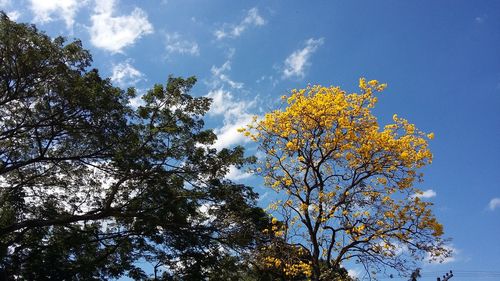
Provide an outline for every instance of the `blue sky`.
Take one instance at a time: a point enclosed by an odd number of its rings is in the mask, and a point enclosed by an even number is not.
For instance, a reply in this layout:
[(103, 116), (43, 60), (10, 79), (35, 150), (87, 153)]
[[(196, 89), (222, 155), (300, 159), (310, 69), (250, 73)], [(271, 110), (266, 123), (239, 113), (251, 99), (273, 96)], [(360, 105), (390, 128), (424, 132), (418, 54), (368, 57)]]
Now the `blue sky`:
[[(51, 36), (62, 35), (71, 38), (80, 38), (93, 55), (95, 65), (103, 76), (110, 77), (118, 87), (134, 86), (142, 93), (156, 83), (163, 83), (169, 74), (177, 76), (198, 76), (199, 82), (193, 90), (193, 95), (214, 97), (214, 105), (207, 117), (207, 123), (220, 137), (215, 147), (246, 145), (250, 154), (255, 149), (235, 131), (249, 121), (252, 115), (263, 113), (279, 106), (279, 97), (291, 89), (304, 87), (308, 84), (338, 85), (355, 92), (358, 78), (362, 76), (388, 83), (388, 89), (380, 95), (375, 113), (383, 124), (395, 113), (408, 119), (424, 131), (437, 134), (430, 146), (435, 157), (433, 164), (425, 169), (425, 181), (420, 186), (435, 205), (434, 210), (445, 227), (446, 235), (454, 240), (449, 244), (455, 251), (455, 256), (442, 265), (423, 264), (424, 280), (435, 280), (436, 273), (454, 269), (460, 281), (459, 271), (500, 271), (500, 1), (423, 0), (415, 1), (388, 0), (380, 1), (234, 1), (152, 0), (148, 1), (102, 0), (0, 0), (0, 8), (18, 21), (34, 23)], [(260, 202), (264, 207), (273, 196), (262, 185), (260, 179), (233, 169), (230, 178), (255, 186), (263, 196)], [(500, 276), (484, 279), (485, 274), (477, 273), (471, 280), (500, 280)], [(352, 272), (361, 269), (352, 264)]]

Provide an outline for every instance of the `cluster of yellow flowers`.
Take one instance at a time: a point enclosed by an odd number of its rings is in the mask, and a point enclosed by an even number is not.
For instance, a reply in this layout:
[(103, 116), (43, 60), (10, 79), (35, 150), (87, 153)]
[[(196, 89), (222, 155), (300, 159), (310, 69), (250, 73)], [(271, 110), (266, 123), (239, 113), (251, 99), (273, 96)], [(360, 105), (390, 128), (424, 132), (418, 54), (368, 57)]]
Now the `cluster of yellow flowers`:
[(306, 262), (299, 260), (295, 262), (287, 262), (275, 257), (268, 256), (264, 258), (264, 266), (270, 268), (279, 269), (283, 272), (285, 276), (289, 277), (293, 277), (303, 275), (309, 278), (312, 274), (312, 268), (309, 262)]
[[(368, 81), (361, 77), (359, 81), (360, 93), (347, 93), (339, 87), (309, 86), (305, 89), (293, 90), (282, 98), (287, 107), (267, 113), (260, 121), (256, 117), (251, 125), (239, 130), (259, 144), (266, 157), (260, 166), (259, 172), (263, 175), (265, 184), (278, 192), (285, 191), (288, 200), (276, 202), (271, 209), (276, 211), (280, 205), (296, 215), (295, 221), (305, 224), (310, 228), (318, 224), (329, 227), (337, 225), (349, 241), (367, 238), (390, 245), (390, 239), (409, 240), (411, 233), (404, 230), (412, 225), (437, 237), (443, 234), (442, 225), (438, 223), (429, 208), (430, 203), (423, 202), (417, 198), (396, 201), (394, 195), (398, 190), (402, 194), (419, 193), (412, 185), (422, 176), (416, 171), (433, 160), (427, 142), (435, 137), (433, 133), (427, 134), (417, 129), (415, 125), (394, 114), (392, 123), (381, 127), (372, 112), (377, 100), (375, 93), (383, 91), (387, 85), (374, 80)], [(335, 243), (334, 251), (340, 252), (344, 244)], [(324, 237), (314, 237), (316, 241), (329, 241), (328, 234)], [(346, 202), (360, 206), (355, 210), (347, 206)], [(314, 235), (323, 235), (321, 231)], [(346, 225), (339, 225), (339, 221)]]
[(270, 234), (275, 237), (283, 237), (285, 234), (286, 229), (286, 225), (282, 223), (280, 223), (277, 219), (273, 217), (271, 220), (271, 228), (269, 229), (263, 229), (262, 232), (264, 234)]
[[(434, 133), (426, 134), (417, 130), (414, 125), (394, 114), (393, 119), (395, 123), (387, 125), (381, 130), (375, 117), (371, 114), (371, 110), (377, 101), (373, 91), (381, 91), (387, 86), (375, 80), (366, 82), (362, 77), (359, 84), (362, 94), (349, 94), (337, 87), (311, 86), (305, 89), (297, 90), (292, 90), (291, 95), (285, 98), (288, 106), (285, 110), (277, 110), (266, 114), (262, 120), (256, 121), (245, 128), (239, 129), (246, 135), (263, 144), (262, 148), (268, 155), (276, 157), (268, 159), (266, 167), (276, 168), (287, 161), (291, 161), (295, 164), (309, 165), (311, 160), (307, 158), (306, 151), (317, 152), (332, 159), (342, 159), (347, 160), (347, 166), (354, 169), (365, 163), (369, 163), (375, 172), (382, 173), (393, 173), (401, 169), (416, 169), (432, 161), (432, 155), (428, 149), (426, 139), (433, 139)], [(280, 185), (290, 186), (291, 178), (276, 179), (268, 184), (276, 188)]]

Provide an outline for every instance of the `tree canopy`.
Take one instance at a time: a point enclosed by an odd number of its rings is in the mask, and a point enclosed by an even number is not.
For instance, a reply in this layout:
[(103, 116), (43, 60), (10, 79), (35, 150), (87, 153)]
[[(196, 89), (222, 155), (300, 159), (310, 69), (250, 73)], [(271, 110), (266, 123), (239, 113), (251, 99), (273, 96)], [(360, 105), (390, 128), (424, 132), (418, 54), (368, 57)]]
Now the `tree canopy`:
[[(203, 115), (209, 110), (210, 100), (203, 97), (193, 97), (189, 93), (196, 81), (194, 76), (186, 79), (169, 77), (166, 85), (156, 85), (143, 96), (144, 105), (134, 108), (127, 103), (137, 94), (134, 89), (123, 90), (113, 86), (108, 78), (103, 80), (96, 69), (91, 69), (91, 56), (79, 41), (68, 42), (62, 37), (52, 39), (31, 25), (13, 23), (3, 12), (0, 17), (0, 266), (3, 278), (10, 280), (97, 280), (127, 276), (136, 279), (147, 279), (150, 274), (163, 279), (202, 280), (230, 262), (235, 265), (239, 253), (255, 244), (254, 235), (269, 224), (268, 216), (255, 204), (256, 194), (248, 187), (223, 179), (231, 165), (242, 166), (254, 159), (245, 157), (242, 147), (217, 151), (209, 147), (217, 139), (213, 131), (204, 129)], [(149, 263), (153, 269), (146, 273), (144, 263)]]
[(443, 228), (430, 210), (431, 203), (423, 201), (418, 196), (421, 191), (413, 184), (423, 178), (418, 169), (431, 162), (432, 155), (428, 147), (428, 139), (432, 139), (434, 135), (421, 132), (412, 124), (397, 115), (393, 116), (393, 123), (381, 127), (372, 112), (377, 100), (375, 92), (383, 91), (386, 86), (375, 80), (367, 81), (363, 78), (359, 82), (360, 93), (348, 93), (339, 87), (308, 86), (304, 89), (292, 90), (290, 95), (283, 96), (285, 107), (268, 113), (241, 131), (258, 143), (260, 150), (266, 154), (257, 171), (265, 178), (265, 184), (280, 193), (283, 199), (276, 201), (269, 207), (282, 225), (271, 230), (286, 243), (293, 246), (299, 254), (293, 259), (277, 255), (272, 250), (267, 250), (269, 263), (291, 275), (304, 274), (314, 280), (333, 280), (330, 274), (340, 271), (342, 266), (350, 260), (360, 263), (367, 269), (368, 275), (385, 267), (404, 272), (414, 267), (412, 262), (430, 256), (434, 258), (449, 255), (442, 238)]
[[(249, 187), (224, 178), (232, 166), (240, 167), (255, 163), (255, 157), (245, 157), (243, 147), (213, 149), (216, 134), (204, 127), (203, 119), (210, 106), (210, 99), (190, 95), (197, 78), (168, 77), (165, 85), (158, 84), (142, 95), (143, 105), (132, 107), (129, 102), (138, 95), (135, 88), (119, 89), (92, 67), (92, 57), (79, 40), (69, 42), (61, 37), (52, 39), (32, 25), (14, 23), (4, 14), (0, 12), (0, 280), (105, 280), (127, 276), (136, 280), (315, 280), (352, 280), (344, 267), (349, 260), (362, 264), (370, 274), (388, 267), (404, 273), (416, 267), (415, 261), (425, 258), (441, 258), (449, 255), (443, 236), (443, 228), (431, 211), (431, 203), (421, 200), (415, 183), (423, 179), (419, 169), (433, 161), (427, 142), (435, 135), (424, 133), (406, 120), (394, 114), (392, 123), (381, 127), (372, 112), (377, 100), (375, 93), (383, 91), (386, 85), (374, 80), (359, 79), (360, 93), (347, 93), (339, 87), (310, 86), (283, 96), (285, 107), (266, 114), (242, 131), (256, 142), (266, 155), (254, 171), (264, 177), (265, 184), (278, 192), (282, 198), (271, 205), (272, 218), (256, 204), (257, 194)], [(410, 278), (420, 277), (417, 269)]]

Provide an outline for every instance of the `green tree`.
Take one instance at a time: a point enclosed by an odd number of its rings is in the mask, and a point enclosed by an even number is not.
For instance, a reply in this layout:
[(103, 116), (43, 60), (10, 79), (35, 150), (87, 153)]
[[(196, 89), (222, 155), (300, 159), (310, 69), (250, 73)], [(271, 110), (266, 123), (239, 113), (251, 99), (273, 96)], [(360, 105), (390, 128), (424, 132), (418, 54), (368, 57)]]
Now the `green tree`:
[(136, 94), (134, 89), (122, 90), (112, 86), (109, 80), (101, 78), (97, 70), (91, 68), (91, 57), (79, 41), (67, 42), (61, 37), (51, 39), (34, 26), (14, 23), (2, 12), (0, 19), (0, 270), (6, 280), (97, 280), (115, 278), (125, 275), (135, 279), (148, 279), (140, 265), (145, 261), (154, 265), (155, 278), (169, 280), (201, 280), (227, 262), (239, 260), (239, 254), (254, 245), (254, 235), (269, 224), (266, 214), (255, 205), (256, 194), (247, 186), (237, 185), (224, 179), (230, 165), (242, 166), (254, 159), (244, 157), (242, 148), (216, 150), (209, 147), (217, 139), (212, 131), (204, 129), (203, 116), (209, 108), (210, 99), (190, 97), (189, 92), (197, 80), (193, 77), (185, 79), (170, 77), (165, 85), (156, 85), (143, 96), (144, 105), (134, 109), (127, 104)]

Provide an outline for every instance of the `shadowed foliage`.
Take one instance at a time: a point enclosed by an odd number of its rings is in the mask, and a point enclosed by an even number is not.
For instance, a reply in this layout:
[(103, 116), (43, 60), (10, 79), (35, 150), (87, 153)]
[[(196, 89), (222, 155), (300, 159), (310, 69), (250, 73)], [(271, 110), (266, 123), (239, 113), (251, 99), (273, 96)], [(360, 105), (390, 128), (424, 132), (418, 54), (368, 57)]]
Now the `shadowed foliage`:
[(204, 129), (203, 116), (210, 107), (210, 99), (190, 96), (189, 92), (197, 80), (193, 77), (185, 79), (170, 77), (165, 85), (156, 85), (143, 96), (143, 105), (133, 109), (128, 103), (136, 94), (134, 89), (123, 90), (113, 86), (108, 79), (101, 78), (97, 70), (91, 68), (91, 57), (79, 41), (67, 42), (62, 38), (51, 39), (34, 26), (14, 23), (4, 14), (0, 14), (0, 267), (2, 278), (10, 280), (97, 280), (115, 278), (126, 275), (134, 279), (201, 280), (228, 264), (238, 262), (241, 253), (254, 246), (254, 235), (269, 224), (268, 216), (255, 205), (256, 194), (248, 187), (223, 179), (231, 164), (239, 167), (254, 160), (245, 156), (242, 148), (216, 150), (209, 147), (217, 139), (212, 131)]

